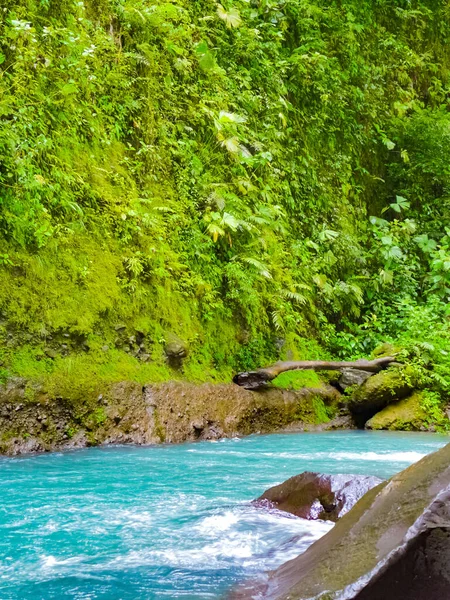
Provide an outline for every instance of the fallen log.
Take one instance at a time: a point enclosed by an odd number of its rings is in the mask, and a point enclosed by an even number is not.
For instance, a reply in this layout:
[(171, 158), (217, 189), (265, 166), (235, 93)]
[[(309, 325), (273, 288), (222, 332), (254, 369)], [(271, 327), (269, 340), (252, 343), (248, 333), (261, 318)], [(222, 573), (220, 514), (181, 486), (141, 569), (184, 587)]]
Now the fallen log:
[(384, 357), (371, 360), (362, 359), (354, 361), (280, 361), (271, 366), (254, 371), (238, 373), (233, 379), (234, 383), (249, 390), (259, 389), (263, 387), (282, 373), (293, 370), (340, 370), (344, 368), (349, 368), (377, 373), (395, 363), (395, 358), (391, 357)]

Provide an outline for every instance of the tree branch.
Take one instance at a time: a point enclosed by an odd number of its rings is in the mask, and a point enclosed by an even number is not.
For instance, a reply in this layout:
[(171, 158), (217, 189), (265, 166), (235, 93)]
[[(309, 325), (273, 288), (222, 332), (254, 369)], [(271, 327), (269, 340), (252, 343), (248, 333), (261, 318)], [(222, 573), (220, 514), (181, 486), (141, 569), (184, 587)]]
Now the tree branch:
[(291, 370), (340, 370), (344, 368), (351, 368), (376, 373), (390, 366), (396, 360), (392, 357), (384, 357), (372, 360), (361, 359), (356, 361), (343, 361), (339, 362), (331, 361), (296, 361), (278, 362), (273, 365), (263, 369), (259, 369), (255, 371), (239, 373), (233, 378), (233, 382), (240, 386), (250, 390), (263, 387), (282, 373)]

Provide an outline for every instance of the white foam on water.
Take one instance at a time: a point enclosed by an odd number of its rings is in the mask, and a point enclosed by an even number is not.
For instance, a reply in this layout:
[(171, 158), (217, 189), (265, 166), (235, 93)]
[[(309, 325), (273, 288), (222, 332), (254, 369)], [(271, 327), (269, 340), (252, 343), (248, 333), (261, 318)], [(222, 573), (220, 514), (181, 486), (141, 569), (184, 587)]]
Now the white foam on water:
[(76, 556), (65, 559), (59, 559), (52, 555), (42, 555), (41, 558), (41, 567), (44, 569), (50, 569), (55, 567), (68, 566), (74, 565), (79, 563), (85, 558), (82, 556)]
[(204, 518), (199, 524), (194, 527), (199, 533), (206, 534), (212, 534), (218, 532), (223, 532), (233, 527), (239, 520), (239, 518), (237, 514), (231, 511), (228, 511), (221, 515), (215, 515)]
[(379, 461), (401, 462), (406, 463), (413, 463), (423, 458), (426, 454), (413, 451), (406, 451), (404, 452), (393, 452), (387, 453), (365, 452), (361, 453), (343, 452), (339, 452), (329, 456), (338, 460), (356, 460)]
[(414, 451), (392, 452), (371, 452), (322, 452), (302, 453), (282, 452), (278, 453), (274, 452), (261, 453), (263, 456), (307, 460), (324, 460), (322, 459), (337, 460), (386, 461), (411, 464), (423, 458), (427, 454)]

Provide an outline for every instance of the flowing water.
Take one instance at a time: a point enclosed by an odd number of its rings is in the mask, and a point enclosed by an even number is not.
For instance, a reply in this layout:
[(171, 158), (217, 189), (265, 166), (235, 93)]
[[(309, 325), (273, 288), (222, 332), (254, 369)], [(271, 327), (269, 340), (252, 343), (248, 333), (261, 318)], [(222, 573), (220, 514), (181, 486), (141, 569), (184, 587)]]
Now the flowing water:
[(254, 508), (247, 503), (269, 487), (305, 470), (333, 473), (371, 474), (386, 478), (445, 444), (448, 439), (431, 434), (360, 432), (338, 432), (271, 435), (173, 446), (94, 448), (75, 452), (0, 459), (0, 600), (163, 600), (192, 600), (217, 599), (238, 582), (275, 567), (303, 551), (332, 527), (329, 522), (310, 522), (274, 512)]

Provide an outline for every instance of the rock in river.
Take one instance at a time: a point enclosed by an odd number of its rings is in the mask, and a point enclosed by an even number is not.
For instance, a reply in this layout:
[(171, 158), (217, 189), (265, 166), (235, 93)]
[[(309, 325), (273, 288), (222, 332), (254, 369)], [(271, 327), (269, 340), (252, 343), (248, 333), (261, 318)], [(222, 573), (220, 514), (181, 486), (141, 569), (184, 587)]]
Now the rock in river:
[(259, 505), (268, 505), (303, 518), (311, 520), (319, 519), (335, 521), (351, 509), (354, 504), (370, 489), (381, 483), (381, 480), (376, 477), (345, 475), (327, 475), (311, 472), (305, 472), (287, 480), (283, 483), (266, 490), (262, 496), (254, 502)]
[(366, 422), (365, 428), (375, 430), (394, 430), (417, 431), (426, 429), (427, 416), (421, 404), (420, 392), (416, 392), (410, 396), (396, 403), (389, 405)]
[(315, 543), (304, 553), (268, 575), (264, 581), (249, 583), (231, 596), (235, 599), (249, 599), (255, 597), (268, 600), (352, 600), (442, 600), (450, 598), (450, 443), (436, 453), (432, 454), (369, 491), (335, 526), (331, 531)]
[(382, 371), (369, 378), (360, 386), (356, 389), (350, 398), (349, 407), (352, 412), (358, 414), (364, 414), (368, 418), (384, 408), (389, 404), (400, 400), (408, 396), (412, 391), (414, 387), (413, 377), (409, 372), (408, 367), (405, 368)]

